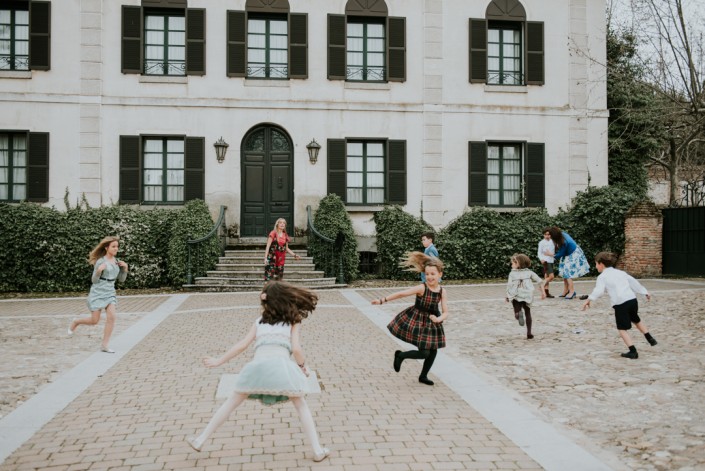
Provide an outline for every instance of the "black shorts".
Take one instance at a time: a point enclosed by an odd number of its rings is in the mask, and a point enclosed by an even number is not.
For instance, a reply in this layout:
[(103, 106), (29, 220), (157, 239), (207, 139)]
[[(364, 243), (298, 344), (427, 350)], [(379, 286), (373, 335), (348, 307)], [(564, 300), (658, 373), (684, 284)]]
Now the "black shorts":
[(615, 315), (616, 325), (618, 330), (627, 330), (631, 329), (632, 323), (639, 323), (641, 320), (638, 315), (638, 303), (636, 299), (632, 299), (621, 304), (613, 306), (615, 311)]
[(543, 269), (543, 273), (544, 277), (545, 277), (550, 274), (554, 273), (553, 263), (543, 262), (542, 263)]

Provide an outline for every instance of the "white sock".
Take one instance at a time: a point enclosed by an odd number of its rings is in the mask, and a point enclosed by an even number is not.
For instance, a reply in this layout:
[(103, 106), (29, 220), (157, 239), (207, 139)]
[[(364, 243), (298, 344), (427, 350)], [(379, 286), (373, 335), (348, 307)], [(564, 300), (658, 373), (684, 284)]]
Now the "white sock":
[(305, 433), (312, 447), (315, 454), (319, 455), (323, 453), (323, 450), (320, 444), (315, 425), (310, 411), (304, 398), (300, 397), (291, 399), (297, 411)]
[(240, 405), (247, 397), (247, 395), (238, 393), (233, 393), (220, 407), (213, 416), (201, 434), (196, 439), (198, 446), (202, 445), (209, 436), (223, 423), (227, 420), (232, 411)]

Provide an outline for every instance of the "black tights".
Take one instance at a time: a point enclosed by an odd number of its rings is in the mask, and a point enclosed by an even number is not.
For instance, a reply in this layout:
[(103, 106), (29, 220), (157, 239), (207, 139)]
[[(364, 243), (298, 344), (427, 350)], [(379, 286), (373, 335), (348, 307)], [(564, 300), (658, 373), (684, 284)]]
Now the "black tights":
[(527, 336), (531, 336), (532, 319), (531, 314), (531, 309), (529, 305), (525, 302), (521, 301), (512, 300), (512, 304), (514, 309), (515, 315), (519, 313), (523, 308), (526, 322), (527, 332)]
[(426, 378), (435, 360), (437, 353), (437, 349), (430, 349), (428, 350), (413, 350), (400, 353), (399, 356), (402, 360), (407, 359), (424, 359), (422, 370), (419, 378)]

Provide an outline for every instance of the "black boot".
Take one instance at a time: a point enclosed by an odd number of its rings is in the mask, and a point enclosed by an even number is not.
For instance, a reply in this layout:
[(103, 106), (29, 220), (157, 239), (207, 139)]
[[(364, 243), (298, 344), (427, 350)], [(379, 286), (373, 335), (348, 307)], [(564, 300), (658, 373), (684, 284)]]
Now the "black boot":
[(429, 380), (427, 376), (435, 360), (437, 353), (437, 349), (433, 349), (428, 351), (427, 350), (428, 354), (425, 358), (421, 373), (419, 377), (419, 382), (428, 385), (433, 385), (434, 383), (433, 381)]

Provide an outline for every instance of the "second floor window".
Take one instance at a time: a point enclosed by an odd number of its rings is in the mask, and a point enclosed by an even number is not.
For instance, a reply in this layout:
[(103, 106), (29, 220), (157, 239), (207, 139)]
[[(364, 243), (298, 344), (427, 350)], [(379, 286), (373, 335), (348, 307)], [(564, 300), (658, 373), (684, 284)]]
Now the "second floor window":
[(180, 203), (184, 201), (184, 140), (180, 138), (175, 139), (169, 138), (145, 138), (143, 155), (144, 161), (143, 170), (144, 202), (151, 203)]
[(29, 11), (20, 9), (9, 9), (0, 7), (0, 70), (19, 70), (24, 71), (29, 70)]
[(349, 22), (347, 26), (347, 80), (358, 81), (386, 81), (385, 66), (385, 31), (384, 24), (380, 23), (358, 22)]
[(487, 84), (515, 85), (521, 85), (524, 83), (522, 71), (522, 41), (521, 43), (522, 33), (519, 24), (508, 26), (494, 25), (490, 24), (487, 33), (487, 48), (488, 71)]
[(247, 52), (248, 56), (247, 77), (254, 77), (287, 79), (289, 75), (288, 66), (288, 49), (289, 43), (286, 19), (248, 18), (248, 25)]
[(383, 204), (385, 200), (385, 157), (384, 152), (385, 146), (383, 142), (347, 142), (347, 204)]
[(144, 71), (145, 75), (176, 75), (181, 76), (186, 75), (186, 31), (185, 18), (183, 14), (150, 13), (145, 15), (144, 56), (145, 62)]
[(20, 201), (26, 199), (27, 195), (27, 139), (25, 133), (0, 133), (0, 201)]

